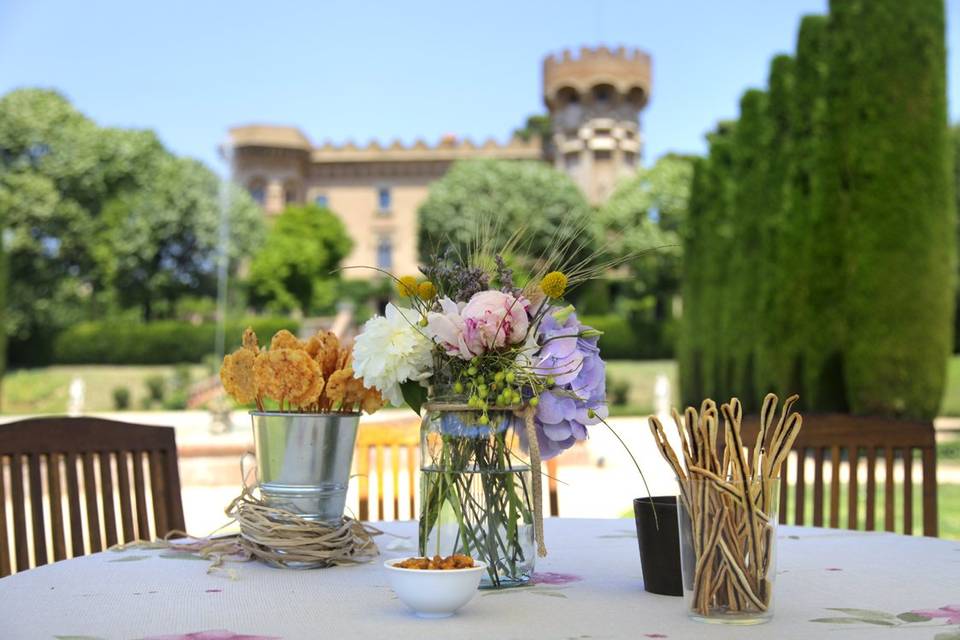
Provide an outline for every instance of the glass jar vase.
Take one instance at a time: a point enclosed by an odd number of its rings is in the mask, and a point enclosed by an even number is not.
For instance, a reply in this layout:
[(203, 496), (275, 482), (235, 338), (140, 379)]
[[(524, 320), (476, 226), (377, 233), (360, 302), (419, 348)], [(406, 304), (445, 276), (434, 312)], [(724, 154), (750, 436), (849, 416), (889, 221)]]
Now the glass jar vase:
[(684, 597), (688, 615), (696, 621), (745, 625), (767, 622), (773, 615), (773, 591), (776, 572), (776, 539), (778, 515), (779, 479), (757, 479), (745, 487), (742, 482), (692, 476), (685, 482), (678, 512)]
[(531, 496), (531, 469), (526, 458), (520, 455), (519, 437), (524, 427), (523, 419), (510, 409), (490, 409), (485, 414), (468, 406), (463, 399), (426, 404), (421, 429), (421, 504), (419, 526), (419, 551), (422, 556), (465, 554), (487, 563), (488, 569), (481, 583), (481, 588), (500, 588), (525, 584), (532, 576), (536, 554)]

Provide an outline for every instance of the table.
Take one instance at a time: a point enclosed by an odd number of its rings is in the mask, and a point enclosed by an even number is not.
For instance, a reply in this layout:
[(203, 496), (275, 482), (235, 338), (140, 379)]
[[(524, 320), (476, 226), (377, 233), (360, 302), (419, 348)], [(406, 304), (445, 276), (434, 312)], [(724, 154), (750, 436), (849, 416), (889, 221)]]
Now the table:
[[(545, 522), (549, 557), (538, 561), (536, 585), (511, 590), (482, 592), (454, 618), (423, 621), (412, 616), (391, 592), (381, 563), (308, 571), (281, 570), (256, 563), (227, 563), (224, 569), (208, 574), (209, 563), (177, 552), (138, 549), (106, 552), (53, 564), (0, 579), (0, 637), (4, 640), (71, 638), (119, 640), (160, 637), (164, 640), (366, 638), (423, 639), (474, 638), (487, 640), (536, 638), (590, 640), (610, 638), (728, 639), (739, 638), (825, 638), (844, 640), (867, 638), (960, 640), (960, 541), (801, 527), (779, 528), (779, 564), (774, 621), (757, 627), (734, 628), (696, 623), (686, 618), (681, 599), (644, 593), (634, 528), (631, 520), (585, 520), (554, 518)], [(414, 555), (417, 531), (413, 522), (381, 524), (388, 534), (377, 540), (385, 558)], [(940, 618), (910, 623), (895, 616), (914, 610), (939, 610)], [(230, 630), (229, 634), (199, 634), (211, 630)]]

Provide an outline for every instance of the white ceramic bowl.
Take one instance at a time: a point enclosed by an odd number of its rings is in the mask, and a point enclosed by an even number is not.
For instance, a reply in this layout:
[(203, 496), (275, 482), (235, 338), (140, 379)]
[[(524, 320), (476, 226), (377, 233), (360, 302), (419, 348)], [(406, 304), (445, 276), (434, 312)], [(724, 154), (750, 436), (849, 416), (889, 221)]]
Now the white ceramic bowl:
[(445, 570), (425, 570), (400, 568), (393, 565), (405, 560), (405, 557), (386, 561), (384, 565), (387, 570), (392, 588), (402, 602), (412, 609), (417, 616), (423, 618), (442, 618), (451, 616), (473, 598), (477, 591), (479, 583), (487, 565), (481, 561), (476, 561), (473, 568)]

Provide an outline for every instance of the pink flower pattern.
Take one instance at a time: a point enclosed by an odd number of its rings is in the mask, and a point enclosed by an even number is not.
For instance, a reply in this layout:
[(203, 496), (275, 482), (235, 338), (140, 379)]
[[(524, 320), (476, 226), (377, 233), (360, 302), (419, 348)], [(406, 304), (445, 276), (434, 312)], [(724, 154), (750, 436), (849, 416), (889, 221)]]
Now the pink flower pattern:
[(151, 636), (141, 640), (283, 640), (279, 637), (243, 634), (240, 634), (225, 630), (211, 630), (209, 631), (201, 631), (184, 634), (178, 634), (158, 636)]
[(911, 613), (933, 619), (946, 618), (945, 624), (951, 625), (954, 624), (960, 624), (960, 604), (953, 604), (943, 606), (938, 609), (928, 610), (913, 610)]
[(550, 572), (538, 572), (533, 574), (531, 581), (533, 585), (539, 584), (558, 585), (562, 585), (582, 581), (581, 577), (573, 574), (569, 574)]

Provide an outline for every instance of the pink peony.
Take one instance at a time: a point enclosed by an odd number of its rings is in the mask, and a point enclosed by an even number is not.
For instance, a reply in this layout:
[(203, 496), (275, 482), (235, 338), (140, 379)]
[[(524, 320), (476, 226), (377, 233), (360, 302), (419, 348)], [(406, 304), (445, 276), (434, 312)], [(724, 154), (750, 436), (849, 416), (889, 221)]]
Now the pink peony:
[(528, 301), (522, 297), (516, 298), (510, 294), (497, 291), (483, 291), (474, 295), (461, 311), (461, 316), (464, 322), (464, 340), (469, 350), (476, 356), (490, 349), (502, 348), (506, 345), (520, 343), (526, 338), (529, 322), (527, 313)]
[(525, 339), (529, 325), (527, 310), (529, 303), (526, 299), (497, 291), (484, 291), (474, 295), (467, 304), (458, 304), (446, 297), (439, 301), (441, 311), (428, 313), (426, 333), (450, 355), (469, 360), (490, 350), (521, 342)]
[(473, 355), (467, 346), (464, 337), (465, 323), (460, 314), (462, 305), (458, 305), (449, 298), (445, 297), (439, 301), (441, 312), (430, 312), (427, 317), (428, 323), (426, 329), (426, 334), (442, 347), (449, 356), (457, 356), (465, 360), (471, 359)]

